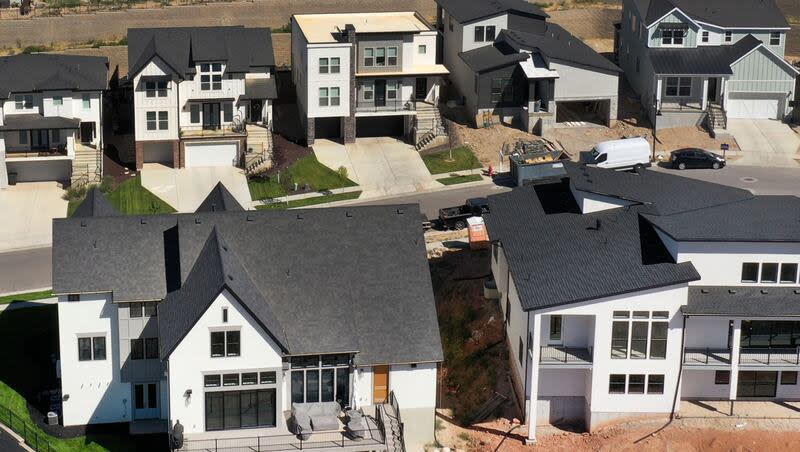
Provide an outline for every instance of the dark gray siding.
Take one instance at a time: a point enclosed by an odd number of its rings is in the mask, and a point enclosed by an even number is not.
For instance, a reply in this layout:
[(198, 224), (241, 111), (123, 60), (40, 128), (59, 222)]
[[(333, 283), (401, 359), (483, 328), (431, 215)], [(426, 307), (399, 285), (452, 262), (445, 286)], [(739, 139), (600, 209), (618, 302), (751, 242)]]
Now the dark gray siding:
[[(478, 108), (482, 109), (504, 107), (517, 107), (526, 104), (528, 95), (528, 84), (527, 79), (523, 71), (517, 64), (516, 64), (478, 74)], [(509, 102), (492, 102), (491, 95), (492, 80), (496, 78), (511, 78), (513, 87), (513, 100)]]
[[(387, 33), (375, 34), (371, 34), (365, 35), (358, 35), (357, 68), (357, 73), (370, 72), (384, 72), (399, 71), (402, 67), (402, 59), (403, 43), (405, 36), (402, 34), (393, 34)], [(376, 67), (364, 67), (364, 48), (387, 48), (386, 62), (386, 66)], [(397, 47), (397, 64), (390, 66), (388, 64), (388, 47)], [(410, 35), (406, 39), (413, 39)]]
[(508, 12), (508, 29), (532, 33), (541, 33), (545, 31), (546, 23), (543, 18), (528, 15), (517, 12)]

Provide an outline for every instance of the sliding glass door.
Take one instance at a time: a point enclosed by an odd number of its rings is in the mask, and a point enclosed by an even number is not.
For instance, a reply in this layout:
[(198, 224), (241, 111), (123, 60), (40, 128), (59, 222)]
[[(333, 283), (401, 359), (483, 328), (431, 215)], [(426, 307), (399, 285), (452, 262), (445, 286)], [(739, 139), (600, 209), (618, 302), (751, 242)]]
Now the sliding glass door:
[(276, 389), (261, 389), (263, 390), (239, 391), (218, 391), (205, 393), (206, 423), (206, 431), (223, 430), (258, 427), (274, 427), (276, 423)]
[(737, 397), (751, 398), (756, 397), (765, 397), (770, 398), (775, 397), (776, 393), (778, 372), (774, 371), (740, 371), (738, 379)]

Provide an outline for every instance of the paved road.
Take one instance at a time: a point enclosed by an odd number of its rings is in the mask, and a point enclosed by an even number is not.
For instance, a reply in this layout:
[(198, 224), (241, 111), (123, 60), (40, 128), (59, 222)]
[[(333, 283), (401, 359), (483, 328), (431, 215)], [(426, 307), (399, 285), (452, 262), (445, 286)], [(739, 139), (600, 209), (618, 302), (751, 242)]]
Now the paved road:
[(25, 452), (26, 450), (19, 445), (18, 441), (9, 434), (4, 430), (0, 428), (0, 451), (7, 452)]
[(50, 247), (46, 247), (0, 254), (0, 294), (12, 292), (29, 291), (50, 287), (52, 283), (51, 262), (52, 252)]

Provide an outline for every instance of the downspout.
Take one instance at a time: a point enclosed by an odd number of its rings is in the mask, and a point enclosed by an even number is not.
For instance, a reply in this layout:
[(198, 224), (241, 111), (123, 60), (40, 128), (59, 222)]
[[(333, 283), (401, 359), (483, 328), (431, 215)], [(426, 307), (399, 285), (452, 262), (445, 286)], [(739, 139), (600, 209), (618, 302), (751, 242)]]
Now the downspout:
[(172, 445), (171, 436), (172, 432), (171, 409), (171, 399), (169, 379), (169, 360), (165, 361), (167, 378), (166, 379), (167, 401), (167, 422), (168, 432), (167, 438), (168, 446), (169, 450), (172, 450)]
[[(525, 373), (524, 394), (523, 398), (527, 397), (528, 391), (529, 382), (531, 379), (528, 374), (529, 370), (529, 360), (533, 361), (531, 355), (528, 351), (529, 347), (528, 341), (531, 334), (536, 334), (536, 332), (531, 333), (530, 328), (530, 319), (531, 311), (528, 311), (527, 316), (527, 326), (526, 330), (527, 334), (525, 340), (525, 349), (524, 354), (526, 358), (525, 361)], [(528, 412), (526, 411), (523, 415), (523, 420), (524, 418), (527, 422)], [(533, 404), (536, 402), (532, 399), (529, 403)]]
[(675, 415), (675, 411), (679, 395), (678, 394), (681, 382), (682, 376), (683, 364), (685, 357), (685, 335), (686, 316), (684, 313), (683, 318), (682, 330), (681, 343), (681, 350), (679, 364), (678, 380), (677, 381), (674, 395), (673, 400), (672, 408), (668, 425), (673, 421)]

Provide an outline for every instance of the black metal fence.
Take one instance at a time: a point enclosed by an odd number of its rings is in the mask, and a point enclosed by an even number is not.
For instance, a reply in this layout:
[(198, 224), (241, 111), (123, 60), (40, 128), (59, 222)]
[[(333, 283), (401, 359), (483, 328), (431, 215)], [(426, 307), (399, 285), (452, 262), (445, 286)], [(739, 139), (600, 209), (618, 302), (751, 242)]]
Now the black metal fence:
[(400, 409), (394, 391), (390, 391), (389, 398), (389, 402), (395, 413), (400, 432), (400, 441), (403, 451), (407, 450), (405, 447), (404, 436), (404, 423), (403, 425)]
[(0, 422), (8, 427), (22, 437), (27, 445), (37, 452), (47, 452), (56, 451), (48, 441), (48, 437), (36, 428), (31, 422), (27, 422), (17, 415), (12, 412), (8, 407), (0, 404)]
[(739, 363), (747, 365), (762, 365), (766, 366), (773, 365), (791, 365), (795, 366), (800, 365), (800, 347), (786, 348), (743, 348), (740, 349)]
[(588, 348), (567, 347), (559, 346), (540, 346), (540, 363), (560, 363), (564, 364), (571, 363), (592, 363), (592, 350)]
[(415, 111), (415, 105), (413, 101), (408, 101), (387, 99), (382, 101), (370, 100), (361, 100), (357, 101), (356, 108), (357, 112), (385, 112), (408, 111)]

